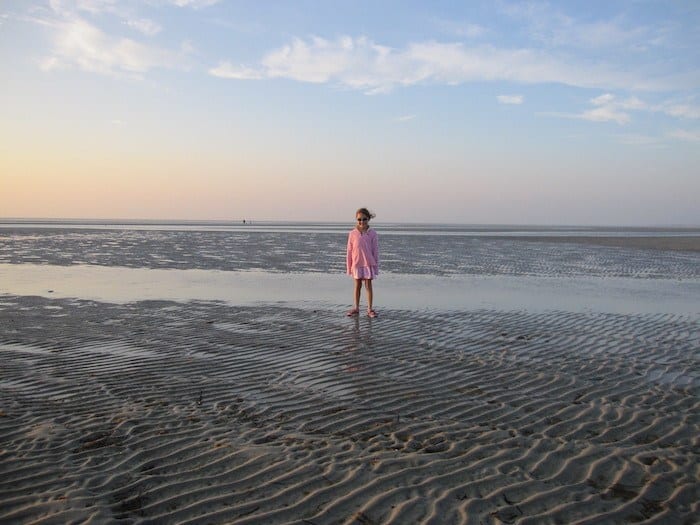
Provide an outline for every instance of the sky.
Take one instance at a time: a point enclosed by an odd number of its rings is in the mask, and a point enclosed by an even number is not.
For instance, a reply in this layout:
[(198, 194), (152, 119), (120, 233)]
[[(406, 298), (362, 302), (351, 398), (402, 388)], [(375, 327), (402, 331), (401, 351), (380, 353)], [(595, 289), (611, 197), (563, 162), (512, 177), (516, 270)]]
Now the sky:
[(431, 1), (59, 0), (44, 1), (2, 0), (0, 4), (0, 218), (45, 218), (353, 221), (357, 207), (368, 207), (376, 213), (375, 222), (572, 225), (700, 225), (700, 1), (605, 0), (544, 2), (486, 1)]

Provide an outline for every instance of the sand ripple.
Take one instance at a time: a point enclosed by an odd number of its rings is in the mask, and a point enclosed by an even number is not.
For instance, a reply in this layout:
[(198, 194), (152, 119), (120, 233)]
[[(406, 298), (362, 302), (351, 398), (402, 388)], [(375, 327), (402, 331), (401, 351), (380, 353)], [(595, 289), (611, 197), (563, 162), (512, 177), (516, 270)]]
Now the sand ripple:
[(347, 320), (339, 311), (316, 311), (280, 307), (234, 308), (215, 303), (146, 302), (126, 305), (4, 296), (0, 305), (0, 495), (1, 523), (62, 523), (66, 522), (183, 523), (696, 523), (700, 512), (697, 456), (699, 441), (700, 335), (696, 318), (682, 316), (478, 311), (455, 313), (384, 311), (380, 319)]

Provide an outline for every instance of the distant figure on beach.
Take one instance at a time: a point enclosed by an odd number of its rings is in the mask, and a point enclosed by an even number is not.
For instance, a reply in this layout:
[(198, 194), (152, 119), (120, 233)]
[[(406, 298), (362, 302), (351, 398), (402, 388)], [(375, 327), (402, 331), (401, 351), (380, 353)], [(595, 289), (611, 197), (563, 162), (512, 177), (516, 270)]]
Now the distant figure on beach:
[(364, 283), (367, 294), (367, 315), (372, 318), (378, 316), (373, 307), (373, 291), (372, 282), (377, 276), (379, 272), (378, 267), (379, 260), (378, 237), (375, 231), (370, 229), (369, 222), (375, 216), (366, 208), (359, 208), (356, 213), (356, 227), (348, 234), (347, 251), (347, 273), (354, 278), (354, 299), (353, 308), (347, 312), (347, 316), (355, 316), (359, 315), (359, 309), (362, 284)]

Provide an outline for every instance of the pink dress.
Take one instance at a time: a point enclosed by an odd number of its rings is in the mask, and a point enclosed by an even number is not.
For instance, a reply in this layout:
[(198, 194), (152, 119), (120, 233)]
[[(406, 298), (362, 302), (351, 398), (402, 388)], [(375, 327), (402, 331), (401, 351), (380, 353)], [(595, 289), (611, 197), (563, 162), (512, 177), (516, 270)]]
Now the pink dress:
[(379, 260), (378, 237), (374, 230), (370, 229), (363, 233), (355, 228), (348, 234), (347, 251), (347, 274), (351, 275), (354, 279), (375, 279), (379, 273), (378, 266)]

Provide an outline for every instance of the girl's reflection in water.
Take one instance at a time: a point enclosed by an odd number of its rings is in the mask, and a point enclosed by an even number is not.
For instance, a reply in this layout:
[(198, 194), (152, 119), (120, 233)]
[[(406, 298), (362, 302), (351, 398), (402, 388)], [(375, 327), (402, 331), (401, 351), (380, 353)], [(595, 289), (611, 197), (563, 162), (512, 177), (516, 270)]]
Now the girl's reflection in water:
[(350, 330), (349, 331), (348, 343), (345, 350), (349, 357), (355, 359), (350, 359), (346, 367), (346, 371), (352, 373), (360, 371), (365, 367), (369, 350), (371, 349), (373, 344), (372, 327), (372, 318), (362, 319), (358, 316), (352, 318)]

